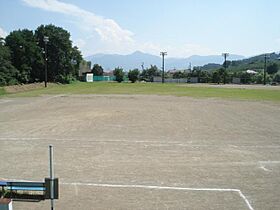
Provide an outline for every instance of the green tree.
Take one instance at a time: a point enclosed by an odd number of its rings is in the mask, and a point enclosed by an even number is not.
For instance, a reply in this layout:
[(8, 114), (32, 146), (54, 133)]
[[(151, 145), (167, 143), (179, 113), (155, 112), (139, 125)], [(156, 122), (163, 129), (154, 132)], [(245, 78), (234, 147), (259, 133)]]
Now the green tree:
[(276, 74), (273, 79), (273, 83), (274, 82), (280, 83), (280, 74)]
[(18, 83), (16, 82), (18, 82), (16, 78), (18, 74), (18, 70), (11, 64), (11, 58), (10, 51), (8, 47), (4, 46), (4, 40), (0, 38), (0, 86), (13, 85)]
[(263, 73), (259, 73), (255, 75), (254, 74), (253, 80), (258, 84), (263, 84), (264, 77)]
[(271, 75), (272, 74), (274, 74), (278, 72), (279, 68), (277, 64), (275, 63), (272, 64), (267, 67), (267, 73)]
[(220, 68), (218, 71), (219, 76), (220, 80), (218, 83), (223, 82), (225, 85), (227, 81), (228, 72), (229, 71), (224, 68)]
[(178, 79), (187, 77), (185, 76), (187, 75), (183, 73), (185, 72), (179, 71), (175, 72), (173, 75), (173, 79)]
[(241, 80), (241, 83), (244, 84), (248, 84), (252, 83), (254, 79), (253, 80), (254, 77), (255, 76), (246, 72), (241, 72), (240, 71), (239, 76)]
[(224, 60), (223, 65), (224, 68), (229, 68), (229, 67), (232, 63), (232, 62), (228, 60), (225, 62)]
[(26, 83), (30, 82), (43, 81), (43, 68), (44, 62), (41, 48), (37, 45), (37, 41), (32, 31), (25, 29), (23, 30), (19, 30), (11, 32), (5, 39), (6, 45), (11, 51), (11, 59), (12, 63), (19, 71), (16, 78), (20, 83)]
[(140, 75), (141, 79), (147, 81), (151, 82), (153, 81), (153, 77), (157, 76), (161, 76), (161, 72), (157, 67), (156, 65), (151, 65), (150, 68), (146, 69), (144, 69)]
[(134, 83), (139, 79), (139, 77), (140, 73), (138, 69), (133, 69), (135, 70), (130, 70), (128, 73), (128, 77), (131, 82)]
[(119, 68), (115, 68), (115, 71), (114, 69), (113, 73), (116, 78), (116, 81), (120, 83), (124, 80), (124, 74), (123, 69), (118, 67)]
[(215, 84), (216, 83), (220, 84), (222, 81), (222, 77), (221, 72), (223, 68), (220, 69), (215, 71), (214, 71), (212, 76), (212, 80)]
[(103, 70), (102, 66), (97, 64), (94, 64), (93, 69), (92, 67), (92, 72), (94, 76), (103, 76), (104, 71)]
[(212, 76), (209, 72), (205, 71), (201, 71), (199, 75), (199, 82), (202, 83), (207, 83), (211, 80), (211, 76)]
[(47, 51), (48, 77), (48, 81), (57, 82), (68, 83), (72, 80), (77, 78), (78, 76), (79, 65), (82, 60), (81, 54), (77, 47), (72, 47), (72, 43), (70, 39), (70, 33), (62, 28), (52, 25), (41, 25), (35, 30), (35, 35), (38, 41), (39, 46), (44, 49), (45, 47), (44, 37), (46, 36), (49, 37), (49, 41), (47, 44)]

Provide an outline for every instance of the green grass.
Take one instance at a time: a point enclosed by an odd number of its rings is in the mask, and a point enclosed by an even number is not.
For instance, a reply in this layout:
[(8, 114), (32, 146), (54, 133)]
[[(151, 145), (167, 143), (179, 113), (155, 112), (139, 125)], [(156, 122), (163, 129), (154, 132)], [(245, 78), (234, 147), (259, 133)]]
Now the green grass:
[(3, 87), (0, 87), (0, 97), (6, 94), (6, 93)]
[(130, 84), (132, 83), (105, 83), (101, 82), (95, 83), (84, 83), (78, 82), (73, 84), (65, 85), (55, 85), (51, 87), (38, 89), (19, 93), (11, 94), (5, 94), (3, 88), (0, 89), (0, 97), (4, 95), (10, 97), (31, 97), (50, 94), (132, 94), (155, 95), (169, 95), (180, 96), (201, 97), (230, 99), (245, 100), (253, 100), (276, 101), (280, 101), (280, 90), (262, 89), (252, 89), (230, 88), (204, 87), (197, 87), (185, 85), (171, 84), (140, 83)]

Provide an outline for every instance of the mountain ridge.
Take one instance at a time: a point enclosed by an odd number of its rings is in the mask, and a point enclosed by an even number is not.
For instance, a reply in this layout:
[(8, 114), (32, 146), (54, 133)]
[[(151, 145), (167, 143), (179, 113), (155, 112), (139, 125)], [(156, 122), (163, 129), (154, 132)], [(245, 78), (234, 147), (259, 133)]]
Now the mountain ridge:
[[(140, 69), (143, 62), (145, 67), (145, 68), (151, 65), (156, 65), (160, 68), (162, 64), (162, 57), (142, 52), (140, 51), (136, 51), (128, 55), (112, 54), (106, 54), (100, 53), (93, 55), (85, 57), (85, 60), (89, 61), (93, 64), (98, 64), (102, 66), (106, 70), (112, 70), (117, 67), (122, 67), (125, 71), (136, 68)], [(223, 63), (224, 59), (221, 55), (211, 55), (203, 56), (197, 55), (193, 55), (186, 58), (166, 57), (165, 62), (166, 70), (175, 69), (185, 69), (189, 68), (190, 62), (192, 66), (201, 66), (205, 65), (209, 63), (215, 63), (219, 64)], [(237, 55), (231, 54), (228, 59), (231, 60), (238, 60), (245, 59), (245, 57), (241, 55)]]

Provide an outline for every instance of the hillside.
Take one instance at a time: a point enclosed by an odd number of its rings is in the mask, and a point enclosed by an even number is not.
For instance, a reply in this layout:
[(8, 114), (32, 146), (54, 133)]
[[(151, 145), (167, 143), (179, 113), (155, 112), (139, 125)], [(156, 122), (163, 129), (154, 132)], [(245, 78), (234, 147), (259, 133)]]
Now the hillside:
[[(263, 54), (241, 60), (239, 60), (231, 62), (230, 67), (229, 65), (229, 70), (235, 71), (246, 70), (252, 70), (261, 71), (264, 69), (264, 65), (265, 55)], [(271, 54), (267, 54), (267, 66), (271, 64), (271, 63), (275, 63), (279, 65), (277, 66), (280, 66), (280, 62), (279, 57), (280, 59), (280, 53), (269, 53)]]

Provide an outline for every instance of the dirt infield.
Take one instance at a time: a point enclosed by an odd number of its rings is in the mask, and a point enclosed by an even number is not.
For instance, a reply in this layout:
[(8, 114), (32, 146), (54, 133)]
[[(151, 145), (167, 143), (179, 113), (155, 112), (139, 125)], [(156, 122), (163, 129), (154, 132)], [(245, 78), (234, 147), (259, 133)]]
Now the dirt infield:
[[(0, 179), (30, 180), (41, 181), (48, 176), (48, 145), (53, 143), (55, 151), (55, 173), (61, 183), (60, 199), (56, 203), (57, 209), (193, 209), (278, 209), (280, 205), (280, 103), (266, 102), (207, 99), (195, 99), (186, 97), (130, 95), (57, 95), (32, 98), (16, 98), (0, 99)], [(49, 201), (37, 203), (14, 203), (14, 209), (49, 209)]]

